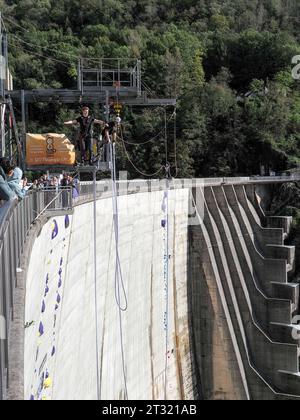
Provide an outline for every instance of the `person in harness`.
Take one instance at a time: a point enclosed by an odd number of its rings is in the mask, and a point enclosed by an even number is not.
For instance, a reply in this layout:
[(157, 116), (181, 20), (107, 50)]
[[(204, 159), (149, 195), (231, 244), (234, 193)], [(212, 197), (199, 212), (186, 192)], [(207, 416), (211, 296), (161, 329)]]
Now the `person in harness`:
[(92, 158), (93, 156), (93, 128), (94, 124), (105, 125), (103, 121), (96, 119), (89, 115), (89, 107), (86, 106), (82, 108), (82, 113), (79, 117), (74, 120), (64, 122), (64, 125), (68, 126), (73, 125), (78, 125), (79, 123), (80, 131), (78, 141), (78, 148), (80, 152), (81, 156), (81, 162), (87, 164), (93, 164)]

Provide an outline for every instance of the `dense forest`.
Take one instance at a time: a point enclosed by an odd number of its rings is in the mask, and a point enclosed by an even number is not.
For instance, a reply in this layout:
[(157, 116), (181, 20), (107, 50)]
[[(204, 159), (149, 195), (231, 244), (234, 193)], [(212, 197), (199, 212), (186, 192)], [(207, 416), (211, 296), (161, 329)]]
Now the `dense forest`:
[[(154, 95), (161, 97), (176, 97), (178, 101), (176, 133), (177, 149), (173, 143), (173, 120), (168, 121), (168, 140), (173, 173), (177, 156), (178, 176), (227, 176), (260, 174), (263, 166), (266, 171), (280, 171), (298, 166), (300, 162), (300, 81), (292, 78), (292, 58), (300, 53), (300, 6), (297, 0), (41, 0), (20, 0), (16, 1), (0, 1), (5, 27), (9, 34), (9, 65), (14, 77), (14, 88), (75, 87), (78, 57), (100, 58), (109, 57), (140, 58), (143, 64), (143, 79)], [(164, 109), (138, 111), (126, 109), (123, 115), (125, 136), (130, 141), (143, 143), (156, 136), (155, 140), (145, 145), (128, 146), (128, 153), (138, 168), (149, 174), (156, 171), (164, 161)], [(64, 131), (63, 121), (79, 111), (77, 104), (71, 109), (57, 104), (35, 106), (30, 109), (30, 132)], [(125, 158), (124, 150), (119, 147), (119, 168), (126, 169), (134, 176), (139, 175)], [(101, 118), (101, 108), (93, 111)]]

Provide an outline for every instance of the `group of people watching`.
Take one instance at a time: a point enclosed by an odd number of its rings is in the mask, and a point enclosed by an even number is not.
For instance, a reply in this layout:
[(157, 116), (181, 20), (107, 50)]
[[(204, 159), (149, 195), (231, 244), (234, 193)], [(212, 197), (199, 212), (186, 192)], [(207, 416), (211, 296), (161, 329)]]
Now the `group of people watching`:
[(13, 160), (6, 158), (0, 158), (0, 200), (8, 201), (12, 199), (17, 198), (21, 200), (25, 197), (27, 189), (27, 180), (25, 177), (23, 180), (23, 173), (21, 169), (17, 167)]
[(60, 187), (72, 187), (72, 196), (74, 200), (79, 196), (79, 184), (78, 179), (73, 178), (70, 174), (65, 173), (64, 175), (56, 176), (49, 176), (46, 174), (35, 180), (30, 185), (25, 177), (23, 177), (23, 172), (14, 162), (14, 161), (8, 158), (0, 158), (0, 201), (8, 201), (16, 198), (20, 200), (24, 199), (26, 194), (29, 189), (38, 190), (45, 189), (49, 190), (54, 189), (58, 191)]
[(55, 189), (58, 191), (60, 187), (72, 187), (72, 192), (73, 200), (79, 196), (79, 184), (78, 179), (74, 178), (69, 174), (65, 173), (65, 174), (58, 176), (49, 176), (45, 174), (40, 178), (33, 181), (32, 188), (33, 190), (50, 189)]

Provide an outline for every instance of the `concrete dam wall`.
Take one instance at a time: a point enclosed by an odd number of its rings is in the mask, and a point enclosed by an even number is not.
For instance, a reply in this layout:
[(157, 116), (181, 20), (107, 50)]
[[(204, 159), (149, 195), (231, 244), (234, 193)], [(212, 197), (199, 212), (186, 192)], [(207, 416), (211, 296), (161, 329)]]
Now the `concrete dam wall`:
[(24, 399), (125, 399), (205, 399), (209, 400), (278, 399), (297, 399), (300, 395), (298, 326), (292, 323), (299, 312), (299, 284), (293, 282), (295, 249), (284, 245), (291, 223), (291, 218), (270, 218), (265, 215), (255, 186), (240, 184), (179, 188), (169, 191), (142, 192), (119, 197), (119, 225), (117, 239), (124, 289), (116, 281), (115, 270), (117, 253), (112, 200), (104, 197), (97, 201), (97, 276), (94, 282), (94, 232), (93, 203), (86, 202), (76, 206), (72, 215), (52, 218), (41, 229), (32, 249), (27, 275), (25, 315)]
[[(94, 241), (93, 202), (77, 206), (72, 216), (64, 216), (49, 220), (36, 240), (31, 256), (27, 279), (26, 308), (26, 322), (35, 324), (25, 330), (25, 398), (78, 399), (97, 399), (97, 368), (96, 343), (97, 339), (101, 389), (101, 399), (124, 399), (125, 395), (119, 325), (119, 310), (115, 296), (115, 264), (116, 256), (112, 200), (110, 198), (97, 201), (97, 297), (98, 321), (96, 326), (95, 313), (94, 262), (93, 249)], [(178, 399), (194, 397), (189, 388), (191, 371), (187, 300), (188, 190), (177, 190), (169, 193), (169, 240), (170, 278), (167, 295), (164, 273), (166, 232), (162, 225), (164, 214), (162, 207), (165, 197), (164, 191), (119, 197), (119, 251), (128, 308), (122, 315), (123, 346), (128, 398), (133, 399), (164, 399), (167, 391), (167, 398)], [(166, 308), (168, 296), (168, 343), (166, 347)], [(51, 384), (48, 388), (43, 388), (43, 383), (49, 374)], [(124, 293), (121, 293), (121, 306), (125, 305)]]

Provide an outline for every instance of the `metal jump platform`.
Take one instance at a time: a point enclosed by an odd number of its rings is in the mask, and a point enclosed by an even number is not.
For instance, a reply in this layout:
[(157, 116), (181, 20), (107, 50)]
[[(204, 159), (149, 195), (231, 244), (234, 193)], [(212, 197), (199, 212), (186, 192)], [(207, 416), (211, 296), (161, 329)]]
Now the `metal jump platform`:
[(77, 103), (92, 103), (105, 104), (112, 99), (117, 99), (125, 105), (134, 106), (176, 106), (176, 99), (170, 98), (149, 98), (149, 92), (143, 89), (141, 64), (141, 60), (115, 58), (117, 59), (107, 59), (103, 58), (98, 60), (79, 59), (77, 73), (77, 89), (44, 89), (22, 90), (15, 90), (6, 92), (13, 100), (26, 104), (41, 102), (56, 102), (68, 104)]

